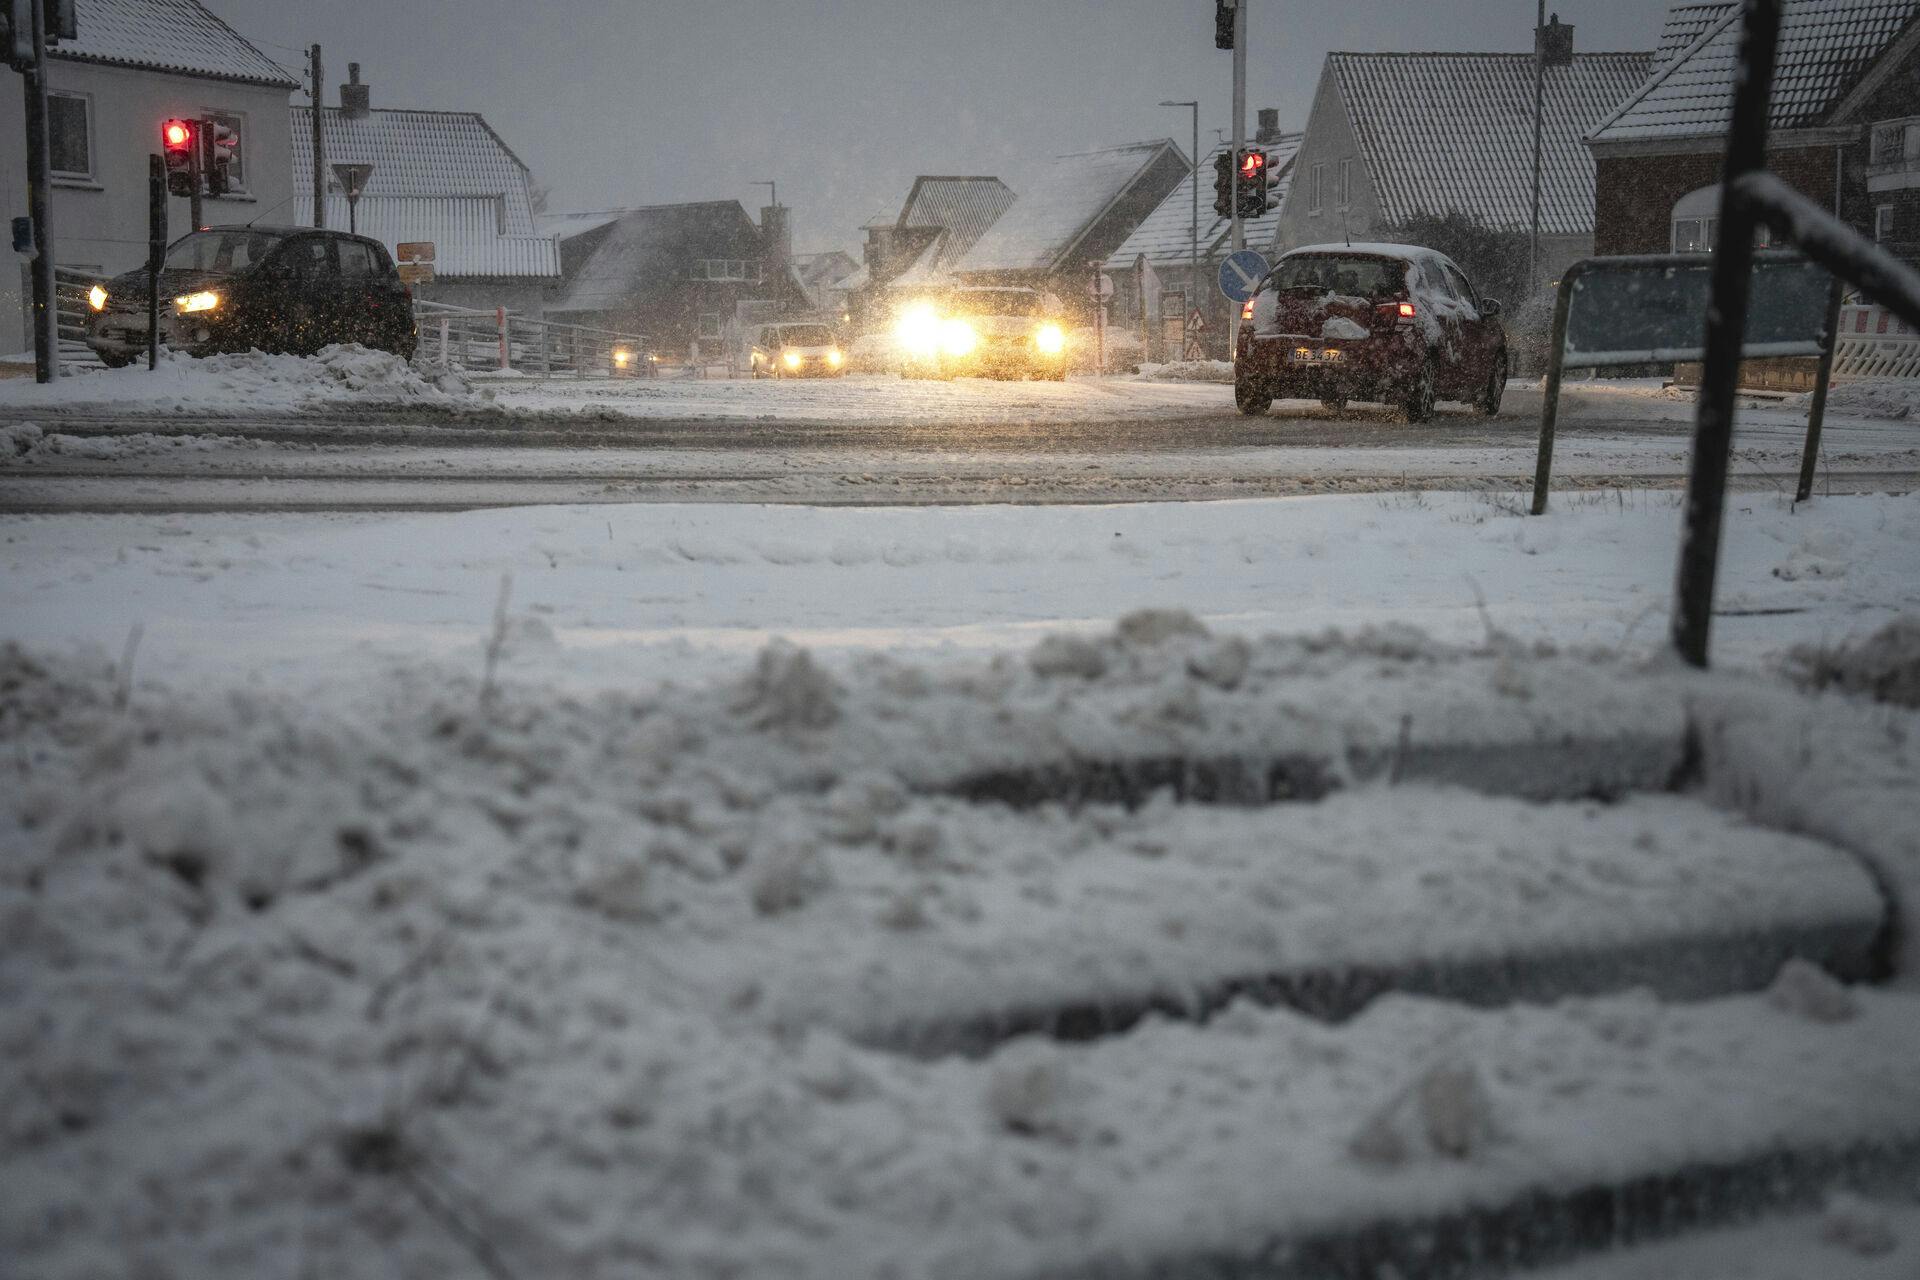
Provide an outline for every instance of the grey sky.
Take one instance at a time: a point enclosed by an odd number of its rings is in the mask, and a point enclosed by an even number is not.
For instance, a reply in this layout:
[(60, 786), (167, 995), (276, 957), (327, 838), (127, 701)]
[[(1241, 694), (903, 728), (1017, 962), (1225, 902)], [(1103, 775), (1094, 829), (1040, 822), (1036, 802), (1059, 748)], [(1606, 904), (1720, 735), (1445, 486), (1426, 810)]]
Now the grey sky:
[[(1201, 98), (1204, 147), (1228, 117), (1231, 55), (1213, 49), (1211, 0), (522, 0), (207, 0), (211, 8), (278, 59), (295, 66), (307, 42), (324, 44), (330, 104), (349, 61), (360, 61), (377, 105), (480, 110), (551, 189), (558, 210), (732, 197), (757, 210), (766, 192), (751, 182), (773, 177), (794, 214), (798, 249), (859, 248), (858, 226), (877, 212), (895, 213), (915, 173), (997, 173), (1018, 191), (1051, 154), (1154, 137), (1190, 138), (1187, 113), (1154, 106), (1161, 98)], [(1323, 55), (1332, 50), (1527, 50), (1534, 0), (1253, 0), (1249, 108), (1280, 107), (1283, 126), (1303, 128)], [(1586, 51), (1653, 49), (1668, 0), (1551, 0)]]

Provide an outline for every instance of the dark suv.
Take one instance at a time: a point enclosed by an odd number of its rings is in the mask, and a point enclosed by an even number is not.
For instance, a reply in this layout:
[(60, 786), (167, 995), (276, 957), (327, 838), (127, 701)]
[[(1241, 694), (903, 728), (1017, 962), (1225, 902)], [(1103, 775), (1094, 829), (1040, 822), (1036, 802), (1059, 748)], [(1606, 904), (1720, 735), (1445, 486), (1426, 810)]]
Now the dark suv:
[(1244, 414), (1264, 414), (1275, 398), (1316, 398), (1337, 411), (1350, 399), (1381, 401), (1401, 406), (1412, 423), (1431, 419), (1436, 398), (1466, 401), (1490, 416), (1498, 414), (1510, 368), (1500, 304), (1479, 294), (1452, 260), (1431, 249), (1397, 244), (1311, 246), (1282, 256), (1246, 305), (1236, 355), (1236, 401)]
[[(311, 354), (332, 343), (357, 343), (411, 358), (418, 342), (411, 296), (382, 243), (363, 237), (301, 228), (218, 227), (187, 234), (168, 248), (159, 278), (161, 341), (171, 349), (197, 355), (250, 350)], [(143, 267), (91, 289), (88, 344), (110, 368), (128, 364), (146, 351), (148, 320), (147, 273)]]

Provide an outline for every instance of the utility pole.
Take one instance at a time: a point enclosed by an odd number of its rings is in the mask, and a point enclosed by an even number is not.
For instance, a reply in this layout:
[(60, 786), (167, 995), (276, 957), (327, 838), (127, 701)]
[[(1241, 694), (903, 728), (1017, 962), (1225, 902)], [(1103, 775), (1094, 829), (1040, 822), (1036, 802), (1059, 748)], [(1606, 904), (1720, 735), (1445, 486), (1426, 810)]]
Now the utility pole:
[[(1199, 191), (1202, 169), (1199, 148), (1199, 104), (1198, 100), (1178, 101), (1163, 100), (1159, 105), (1163, 107), (1186, 107), (1192, 110), (1192, 147), (1193, 181), (1190, 233), (1190, 274), (1187, 288), (1182, 295), (1188, 299), (1188, 309), (1197, 304), (1202, 285), (1198, 263), (1199, 259), (1198, 250)], [(1181, 316), (1183, 336), (1186, 316)]]
[(59, 376), (55, 258), (51, 217), (51, 179), (47, 100), (46, 37), (46, 0), (31, 0), (27, 6), (30, 25), (30, 60), (20, 67), (24, 84), (29, 216), (32, 220), (35, 256), (31, 266), (32, 304), (36, 381), (47, 384)]
[(312, 180), (313, 188), (313, 225), (319, 229), (326, 229), (327, 165), (324, 132), (324, 91), (322, 47), (316, 42), (310, 47)]
[(1538, 287), (1539, 240), (1542, 196), (1543, 107), (1544, 95), (1546, 0), (1539, 0), (1535, 35), (1535, 99), (1532, 164), (1532, 215), (1529, 248), (1529, 267), (1527, 281), (1527, 299), (1531, 299)]

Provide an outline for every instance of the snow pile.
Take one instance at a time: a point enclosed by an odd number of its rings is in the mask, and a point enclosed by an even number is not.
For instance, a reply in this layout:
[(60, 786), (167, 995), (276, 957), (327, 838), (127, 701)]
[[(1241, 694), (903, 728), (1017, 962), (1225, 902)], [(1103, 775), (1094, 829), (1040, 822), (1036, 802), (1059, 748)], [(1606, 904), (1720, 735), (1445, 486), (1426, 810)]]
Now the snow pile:
[(302, 409), (341, 404), (483, 410), (492, 402), (491, 392), (475, 392), (463, 378), (444, 373), (425, 377), (399, 356), (350, 344), (328, 346), (312, 357), (252, 352), (198, 358), (163, 350), (159, 368), (150, 371), (142, 364), (63, 379), (43, 386), (23, 379), (0, 382), (0, 407), (52, 409), (108, 405), (221, 413)]
[(1800, 646), (1789, 655), (1788, 669), (1802, 684), (1815, 689), (1835, 689), (1910, 708), (1920, 708), (1920, 614), (1900, 618), (1862, 640), (1836, 646)]
[(1143, 381), (1233, 383), (1234, 379), (1234, 366), (1231, 362), (1214, 360), (1190, 360), (1164, 363), (1147, 363), (1140, 365), (1137, 377)]
[[(1619, 779), (1608, 736), (1682, 737), (1690, 699), (1751, 708), (1752, 682), (1647, 673), (1502, 644), (1463, 654), (1406, 631), (1247, 644), (1159, 610), (1028, 656), (933, 667), (887, 657), (831, 675), (801, 650), (779, 646), (718, 686), (567, 695), (432, 667), (296, 691), (212, 683), (181, 691), (127, 680), (107, 662), (0, 649), (0, 965), (0, 1256), (32, 1276), (269, 1274), (288, 1259), (341, 1280), (409, 1274), (840, 1276), (1055, 1275), (1074, 1265), (1239, 1249), (1388, 1212), (1416, 1216), (1700, 1162), (1920, 1136), (1920, 1021), (1912, 999), (1786, 975), (1774, 994), (1671, 1007), (1642, 994), (1486, 1012), (1387, 997), (1342, 1027), (1235, 1005), (1202, 1027), (1156, 1021), (1088, 1047), (1029, 1039), (984, 1060), (918, 1061), (852, 1044), (832, 1023), (857, 1023), (903, 959), (926, 947), (944, 970), (1017, 968), (1024, 937), (1035, 982), (1215, 951), (1210, 911), (1183, 918), (1180, 903), (1231, 866), (1218, 835), (1243, 822), (1241, 857), (1278, 875), (1266, 913), (1317, 911), (1336, 940), (1356, 874), (1378, 883), (1453, 866), (1383, 853), (1393, 832), (1434, 837), (1483, 817), (1484, 891), (1509, 883), (1595, 911), (1607, 888), (1672, 908), (1679, 869), (1733, 911), (1807, 850), (1766, 831), (1708, 849), (1670, 796), (1625, 804), (1544, 806), (1533, 831), (1492, 800), (1359, 781), (1434, 768), (1422, 753), (1442, 743), (1515, 747), (1538, 781), (1568, 787), (1570, 745), (1586, 778)], [(951, 793), (997, 768), (1258, 752), (1315, 753), (1354, 794), (1345, 817), (1156, 805), (965, 805)], [(1883, 761), (1882, 798), (1856, 784), (1849, 811), (1907, 803), (1907, 749), (1832, 699), (1824, 760), (1857, 776), (1863, 735)], [(1160, 866), (1190, 877), (1123, 909), (1102, 953), (1047, 950), (1047, 929)], [(852, 983), (822, 1021), (774, 1017), (783, 983), (831, 964)], [(1325, 823), (1335, 879), (1271, 855), (1295, 816)], [(1775, 886), (1776, 900), (1847, 891), (1808, 874)], [(1705, 745), (1711, 770), (1745, 743), (1729, 722)], [(1356, 942), (1393, 943), (1391, 931), (1347, 920)], [(1807, 712), (1808, 696), (1780, 690), (1766, 707)], [(994, 919), (1024, 927), (997, 939), (968, 925)]]
[[(1920, 412), (1920, 378), (1890, 379), (1835, 380), (1829, 390), (1828, 409), (1829, 414), (1897, 421), (1909, 420)], [(1792, 401), (1798, 407), (1804, 409), (1811, 403), (1811, 393), (1805, 393)]]
[(0, 427), (0, 467), (10, 462), (24, 466), (56, 460), (115, 460), (267, 448), (264, 442), (248, 438), (199, 435), (159, 435), (143, 432), (107, 436), (85, 437), (46, 431), (34, 424), (16, 424)]

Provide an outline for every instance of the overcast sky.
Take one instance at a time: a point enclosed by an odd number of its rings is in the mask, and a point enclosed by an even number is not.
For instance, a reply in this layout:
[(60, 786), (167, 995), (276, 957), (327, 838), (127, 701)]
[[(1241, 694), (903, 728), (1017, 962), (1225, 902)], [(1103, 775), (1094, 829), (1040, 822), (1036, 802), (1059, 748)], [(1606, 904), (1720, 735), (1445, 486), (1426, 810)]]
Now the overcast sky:
[[(877, 213), (895, 216), (916, 173), (998, 174), (1019, 192), (1049, 155), (1167, 135), (1189, 148), (1189, 114), (1155, 106), (1162, 99), (1201, 99), (1203, 149), (1228, 121), (1232, 55), (1212, 48), (1212, 0), (305, 0), (205, 0), (213, 10), (274, 57), (297, 68), (310, 41), (324, 45), (330, 106), (350, 60), (360, 62), (376, 106), (479, 110), (550, 189), (556, 210), (732, 198), (757, 211), (766, 193), (751, 182), (773, 178), (794, 214), (798, 250), (843, 248), (858, 256), (859, 226)], [(1528, 50), (1535, 0), (1251, 0), (1249, 129), (1257, 106), (1279, 107), (1284, 128), (1303, 128), (1324, 54), (1336, 50)], [(1653, 49), (1668, 0), (1551, 0), (1584, 51)]]

